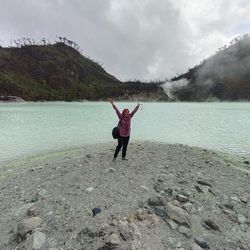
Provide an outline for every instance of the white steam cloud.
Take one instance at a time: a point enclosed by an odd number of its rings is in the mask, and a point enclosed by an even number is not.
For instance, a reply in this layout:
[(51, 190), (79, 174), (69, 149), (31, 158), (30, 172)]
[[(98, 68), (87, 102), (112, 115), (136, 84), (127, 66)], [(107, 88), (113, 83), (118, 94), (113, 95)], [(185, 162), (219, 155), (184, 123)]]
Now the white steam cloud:
[(179, 89), (187, 86), (189, 82), (185, 79), (180, 79), (182, 80), (174, 81), (170, 82), (170, 81), (165, 82), (162, 86), (163, 89), (166, 94), (170, 99), (174, 100), (178, 99), (177, 98), (174, 93)]

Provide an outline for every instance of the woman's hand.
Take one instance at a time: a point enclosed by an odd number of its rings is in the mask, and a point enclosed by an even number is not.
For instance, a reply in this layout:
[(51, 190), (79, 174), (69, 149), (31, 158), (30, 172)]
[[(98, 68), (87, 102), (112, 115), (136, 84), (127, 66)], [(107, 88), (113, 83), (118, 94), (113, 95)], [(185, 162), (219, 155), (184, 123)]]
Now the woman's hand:
[(112, 98), (108, 98), (108, 100), (113, 106), (113, 102)]

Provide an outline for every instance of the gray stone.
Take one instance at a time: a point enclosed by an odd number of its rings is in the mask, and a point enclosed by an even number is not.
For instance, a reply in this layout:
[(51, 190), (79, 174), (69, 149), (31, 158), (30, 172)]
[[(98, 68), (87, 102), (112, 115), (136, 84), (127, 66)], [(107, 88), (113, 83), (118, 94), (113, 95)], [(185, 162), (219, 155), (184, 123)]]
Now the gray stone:
[(44, 233), (37, 231), (36, 231), (30, 236), (29, 236), (25, 242), (26, 249), (29, 250), (37, 250), (41, 249), (44, 244), (46, 239), (46, 235)]
[(23, 205), (18, 208), (15, 212), (14, 216), (17, 217), (23, 217), (27, 212), (27, 210), (33, 206), (34, 206), (34, 203), (27, 203)]
[(129, 240), (130, 236), (128, 232), (124, 230), (120, 230), (119, 233), (120, 231), (120, 235), (124, 241), (125, 241)]
[(204, 193), (204, 194), (209, 192), (210, 188), (209, 186), (204, 186), (198, 185), (200, 186), (196, 185), (195, 188), (198, 192), (203, 193)]
[(181, 202), (187, 202), (189, 199), (189, 197), (182, 194), (177, 194), (176, 197), (177, 200)]
[(112, 233), (109, 237), (108, 241), (105, 243), (111, 244), (109, 245), (117, 246), (121, 244), (121, 242), (118, 235), (116, 233)]
[(177, 224), (172, 220), (170, 220), (166, 223), (168, 224), (170, 228), (174, 230), (178, 228), (178, 224)]
[(231, 196), (231, 200), (238, 202), (240, 202), (241, 201), (237, 195), (233, 195), (235, 196)]
[(198, 180), (197, 183), (204, 186), (212, 187), (212, 185), (208, 182), (205, 180)]
[(202, 248), (206, 249), (210, 249), (210, 247), (204, 239), (200, 237), (197, 237), (194, 239), (197, 244)]
[(202, 250), (202, 248), (198, 245), (196, 243), (192, 243), (190, 246), (190, 250)]
[(222, 212), (227, 215), (228, 218), (232, 221), (236, 223), (238, 222), (238, 220), (237, 216), (234, 211), (226, 209), (223, 209)]
[(22, 238), (24, 238), (25, 235), (30, 232), (34, 229), (38, 227), (42, 223), (42, 219), (39, 217), (30, 217), (32, 218), (28, 218), (24, 219), (21, 223), (20, 222), (17, 228), (17, 234)]
[(233, 204), (229, 203), (224, 203), (223, 206), (229, 209), (233, 210)]
[(167, 213), (168, 217), (169, 217), (173, 220), (179, 224), (184, 225), (188, 227), (191, 227), (191, 222), (189, 218), (189, 216), (187, 212), (181, 208), (171, 204), (172, 203), (167, 203), (165, 207), (165, 209)]
[(184, 209), (188, 212), (192, 214), (195, 214), (196, 212), (196, 208), (192, 203), (188, 202), (186, 203), (181, 207)]
[(33, 206), (34, 207), (29, 208), (27, 212), (28, 217), (29, 216), (33, 216), (31, 217), (35, 216), (38, 216), (39, 214), (40, 213), (38, 208)]
[(191, 238), (191, 233), (190, 229), (184, 226), (179, 226), (178, 231), (182, 234), (189, 238), (190, 236)]
[(243, 224), (244, 222), (245, 224), (247, 220), (246, 217), (240, 214), (238, 214), (237, 217), (238, 223)]
[(140, 186), (139, 187), (139, 188), (147, 192), (151, 191), (148, 189), (150, 188), (145, 187), (147, 186), (142, 185)]
[(242, 202), (247, 203), (248, 203), (249, 197), (250, 197), (249, 193), (245, 192), (247, 193), (242, 193), (244, 194), (240, 195), (240, 197), (239, 197)]
[(210, 219), (208, 219), (204, 221), (206, 225), (208, 228), (209, 229), (217, 231), (220, 231), (219, 227), (217, 226), (215, 222)]
[(162, 206), (164, 205), (164, 201), (162, 197), (154, 196), (156, 197), (152, 197), (148, 199), (148, 204), (151, 206)]

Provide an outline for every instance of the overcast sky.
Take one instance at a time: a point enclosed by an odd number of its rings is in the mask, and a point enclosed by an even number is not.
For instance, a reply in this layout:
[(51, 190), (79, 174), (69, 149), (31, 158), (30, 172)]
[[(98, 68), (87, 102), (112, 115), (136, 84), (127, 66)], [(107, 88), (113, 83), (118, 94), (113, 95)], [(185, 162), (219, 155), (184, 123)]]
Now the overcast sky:
[(150, 79), (169, 78), (178, 73), (182, 73), (212, 54), (220, 47), (226, 44), (236, 36), (250, 32), (250, 0), (245, 0), (0, 0), (0, 39), (6, 44), (14, 38), (28, 37), (38, 39), (45, 37), (53, 41), (59, 36), (64, 36), (78, 43), (84, 54), (102, 63), (107, 71), (121, 80), (136, 79)]

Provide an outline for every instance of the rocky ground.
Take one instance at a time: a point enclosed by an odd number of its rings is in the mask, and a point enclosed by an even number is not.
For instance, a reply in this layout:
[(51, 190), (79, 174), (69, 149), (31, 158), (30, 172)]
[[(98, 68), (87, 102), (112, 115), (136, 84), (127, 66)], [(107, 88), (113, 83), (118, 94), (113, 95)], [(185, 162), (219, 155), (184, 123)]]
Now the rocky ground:
[(249, 159), (233, 159), (207, 150), (180, 145), (170, 145), (148, 142), (138, 142), (129, 144), (128, 153), (128, 161), (118, 160), (111, 162), (115, 144), (90, 146), (84, 149), (38, 157), (25, 161), (3, 164), (0, 169), (0, 249), (6, 250), (21, 249), (27, 250), (36, 249), (64, 250), (68, 249), (105, 250), (111, 249), (154, 250), (176, 249), (183, 250), (214, 249), (218, 250), (227, 249), (249, 249), (250, 243), (250, 196)]

